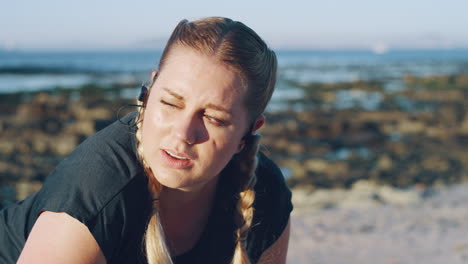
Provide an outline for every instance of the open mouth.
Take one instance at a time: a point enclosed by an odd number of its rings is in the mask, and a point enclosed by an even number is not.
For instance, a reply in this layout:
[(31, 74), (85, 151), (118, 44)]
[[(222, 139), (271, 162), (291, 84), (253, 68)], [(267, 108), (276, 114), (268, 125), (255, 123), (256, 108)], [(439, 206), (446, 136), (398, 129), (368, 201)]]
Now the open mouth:
[(194, 164), (194, 162), (189, 156), (185, 156), (185, 154), (179, 153), (174, 153), (174, 151), (169, 150), (165, 149), (161, 149), (160, 152), (161, 156), (164, 166), (165, 166), (176, 169), (187, 169), (191, 168)]
[(181, 156), (175, 154), (167, 150), (164, 150), (168, 155), (176, 159), (183, 160), (188, 160), (188, 158)]

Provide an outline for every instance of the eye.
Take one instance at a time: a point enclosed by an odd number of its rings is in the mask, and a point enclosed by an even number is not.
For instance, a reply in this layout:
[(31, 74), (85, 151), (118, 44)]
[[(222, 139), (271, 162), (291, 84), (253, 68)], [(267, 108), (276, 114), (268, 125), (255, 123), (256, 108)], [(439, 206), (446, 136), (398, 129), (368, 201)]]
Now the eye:
[(160, 102), (164, 105), (171, 107), (180, 108), (176, 105), (171, 103), (164, 100), (160, 100)]
[(224, 120), (219, 119), (208, 115), (204, 115), (205, 118), (212, 124), (216, 126), (223, 127), (223, 126), (227, 126), (228, 124), (228, 122)]

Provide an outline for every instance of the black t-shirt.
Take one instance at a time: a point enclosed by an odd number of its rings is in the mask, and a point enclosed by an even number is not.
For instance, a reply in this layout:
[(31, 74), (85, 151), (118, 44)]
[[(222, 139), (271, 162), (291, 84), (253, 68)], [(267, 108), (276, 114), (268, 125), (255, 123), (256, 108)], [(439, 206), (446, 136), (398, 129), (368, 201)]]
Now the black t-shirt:
[[(136, 114), (130, 114), (97, 133), (83, 142), (66, 158), (55, 169), (47, 178), (42, 188), (35, 194), (19, 202), (0, 211), (0, 263), (16, 263), (27, 238), (38, 216), (42, 211), (65, 212), (86, 225), (99, 245), (108, 263), (146, 263), (142, 241), (151, 210), (150, 196), (147, 187), (148, 181), (137, 157), (134, 120)], [(264, 251), (274, 243), (284, 230), (292, 210), (291, 193), (285, 184), (282, 174), (276, 165), (263, 154), (259, 153), (259, 164), (257, 168), (257, 183), (255, 187), (254, 217), (247, 241), (247, 251), (252, 261), (256, 262)], [(234, 167), (230, 162), (221, 174), (214, 207), (201, 238), (191, 250), (172, 259), (176, 264), (205, 262), (216, 263), (230, 263), (235, 245), (235, 229), (234, 216), (237, 199), (237, 195), (230, 182), (230, 175), (235, 173)]]

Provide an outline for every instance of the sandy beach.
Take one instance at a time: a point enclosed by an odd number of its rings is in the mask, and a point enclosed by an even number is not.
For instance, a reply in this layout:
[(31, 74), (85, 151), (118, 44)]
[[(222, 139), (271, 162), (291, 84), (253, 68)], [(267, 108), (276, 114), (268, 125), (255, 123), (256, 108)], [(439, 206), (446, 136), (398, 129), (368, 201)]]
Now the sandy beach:
[[(396, 264), (429, 263), (433, 264), (452, 263), (468, 263), (468, 185), (464, 184), (426, 189), (397, 190), (389, 187), (380, 187), (366, 182), (362, 182), (349, 191), (338, 190), (317, 192), (307, 194), (303, 191), (294, 191), (295, 208), (292, 215), (292, 230), (288, 256), (288, 263), (298, 264), (307, 263), (325, 263), (334, 264), (349, 263)], [(382, 193), (393, 191), (393, 195), (386, 197)]]

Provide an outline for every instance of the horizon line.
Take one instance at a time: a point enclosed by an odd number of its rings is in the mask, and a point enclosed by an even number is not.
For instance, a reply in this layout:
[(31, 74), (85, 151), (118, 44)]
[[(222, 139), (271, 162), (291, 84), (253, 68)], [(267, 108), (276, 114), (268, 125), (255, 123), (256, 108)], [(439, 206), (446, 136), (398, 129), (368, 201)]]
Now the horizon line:
[[(389, 53), (395, 51), (433, 51), (468, 50), (468, 46), (452, 47), (400, 47), (381, 49), (377, 49), (370, 47), (321, 47), (313, 47), (309, 48), (299, 47), (284, 47), (278, 48), (270, 47), (273, 51), (278, 52), (305, 51), (362, 51), (380, 54)], [(18, 48), (10, 49), (0, 48), (1, 53), (30, 52), (52, 52), (50, 53), (59, 52), (139, 52), (137, 51), (146, 52), (162, 52), (164, 48), (141, 48), (135, 47), (131, 48), (127, 47), (101, 47), (79, 48), (43, 48), (45, 47), (37, 48)]]

